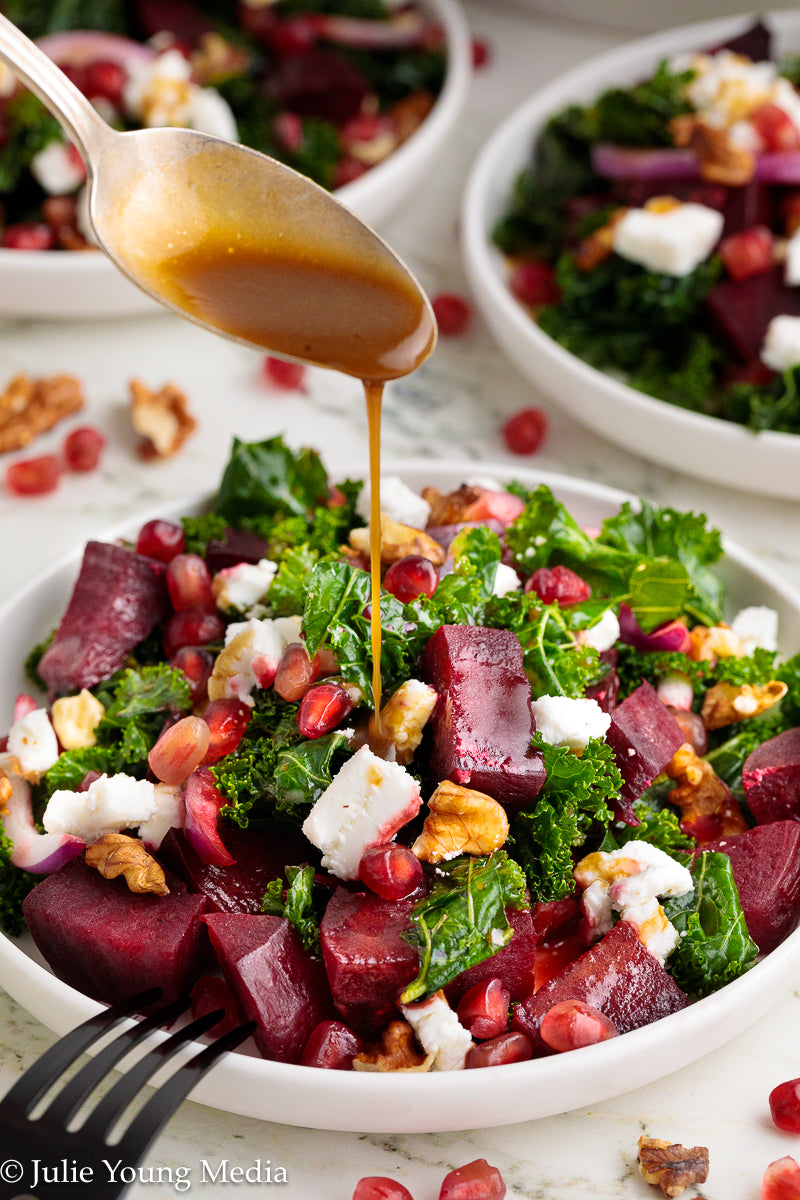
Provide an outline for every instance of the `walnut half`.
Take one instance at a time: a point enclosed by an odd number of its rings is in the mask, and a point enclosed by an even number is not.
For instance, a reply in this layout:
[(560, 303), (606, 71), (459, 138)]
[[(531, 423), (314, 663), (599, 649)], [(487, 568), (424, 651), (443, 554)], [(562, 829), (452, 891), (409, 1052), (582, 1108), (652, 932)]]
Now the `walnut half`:
[(660, 1187), (664, 1195), (674, 1197), (680, 1196), (689, 1184), (705, 1182), (708, 1176), (709, 1162), (708, 1150), (704, 1147), (693, 1147), (689, 1148), (660, 1139), (649, 1138), (643, 1135), (639, 1138), (637, 1159), (640, 1173), (649, 1184)]
[(187, 396), (174, 385), (169, 382), (158, 391), (153, 391), (136, 379), (131, 379), (130, 384), (130, 414), (134, 430), (143, 439), (140, 451), (142, 457), (146, 459), (169, 457), (177, 452), (196, 427), (196, 422), (189, 410)]
[(508, 838), (509, 824), (505, 811), (497, 801), (485, 794), (446, 780), (439, 784), (428, 803), (429, 812), (422, 831), (411, 849), (420, 860), (434, 864), (453, 858), (460, 854), (487, 855), (500, 848)]
[(708, 690), (703, 701), (701, 715), (708, 730), (715, 730), (760, 714), (770, 708), (784, 697), (788, 689), (786, 683), (778, 680), (773, 680), (763, 685), (743, 684), (739, 686), (723, 681), (717, 683)]
[(141, 840), (119, 833), (112, 833), (104, 835), (88, 847), (85, 853), (85, 860), (88, 866), (95, 867), (104, 878), (111, 879), (123, 876), (130, 891), (136, 893), (152, 893), (158, 895), (167, 895), (169, 891), (163, 870), (153, 857), (147, 852)]
[(392, 1020), (383, 1032), (381, 1042), (369, 1046), (353, 1059), (353, 1070), (365, 1072), (427, 1072), (433, 1068), (434, 1053), (425, 1054), (419, 1047), (410, 1024), (403, 1020)]
[(46, 432), (63, 419), (81, 410), (85, 403), (82, 387), (76, 378), (66, 375), (59, 375), (47, 378), (33, 379), (24, 374), (19, 374), (10, 380), (0, 398), (0, 453), (17, 450), (25, 446), (41, 433)]

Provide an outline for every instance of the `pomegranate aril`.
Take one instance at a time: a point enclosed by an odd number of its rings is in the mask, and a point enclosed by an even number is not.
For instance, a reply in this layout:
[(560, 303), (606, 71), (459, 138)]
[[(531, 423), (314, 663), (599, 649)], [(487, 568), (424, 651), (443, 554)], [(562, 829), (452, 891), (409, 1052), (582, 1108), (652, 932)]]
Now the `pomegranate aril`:
[(686, 741), (692, 744), (698, 756), (704, 756), (708, 748), (708, 730), (700, 714), (690, 710), (680, 709), (667, 705), (670, 711), (684, 732)]
[(312, 1031), (301, 1058), (301, 1065), (337, 1070), (351, 1070), (354, 1056), (363, 1050), (363, 1045), (359, 1037), (344, 1023), (334, 1020), (326, 1020), (318, 1024)]
[(210, 736), (209, 743), (203, 762), (207, 765), (214, 763), (237, 748), (248, 727), (252, 714), (251, 709), (241, 700), (234, 698), (222, 698), (210, 701), (205, 711), (204, 719), (209, 729)]
[(224, 1014), (217, 1023), (206, 1032), (209, 1037), (216, 1038), (235, 1029), (242, 1023), (243, 1019), (237, 998), (224, 980), (217, 976), (202, 976), (196, 982), (191, 991), (191, 1012), (194, 1020), (218, 1010), (222, 1010)]
[(494, 977), (480, 982), (469, 989), (462, 997), (457, 1006), (457, 1014), (460, 1022), (476, 1039), (491, 1039), (504, 1033), (507, 1027), (510, 992), (504, 988), (501, 979)]
[(267, 31), (267, 38), (272, 49), (278, 57), (286, 57), (305, 54), (314, 46), (317, 38), (317, 24), (311, 15), (300, 14), (277, 22)]
[(423, 880), (423, 869), (420, 861), (409, 848), (392, 843), (369, 847), (362, 856), (359, 865), (359, 878), (373, 893), (386, 900), (400, 900), (414, 892)]
[(302, 698), (297, 716), (298, 729), (305, 738), (314, 739), (329, 733), (351, 712), (353, 705), (351, 697), (340, 685), (329, 681), (310, 688)]
[(387, 570), (383, 582), (383, 588), (404, 603), (410, 603), (421, 595), (432, 597), (439, 583), (439, 573), (431, 561), (419, 555), (408, 555), (391, 564)]
[(767, 271), (773, 266), (774, 236), (767, 227), (755, 226), (731, 235), (721, 241), (718, 252), (731, 279), (739, 281)]
[(792, 1133), (800, 1133), (800, 1079), (796, 1078), (782, 1083), (773, 1089), (769, 1096), (769, 1105), (773, 1122), (781, 1130)]
[(273, 135), (282, 147), (292, 153), (296, 153), (301, 147), (304, 139), (302, 121), (301, 117), (296, 113), (287, 110), (279, 113), (274, 117), (271, 123), (271, 128)]
[(37, 702), (33, 697), (26, 693), (19, 693), (16, 698), (13, 713), (13, 722), (20, 720), (32, 712), (36, 710), (39, 706)]
[(225, 627), (224, 623), (218, 615), (206, 612), (203, 608), (190, 608), (172, 614), (165, 624), (163, 636), (164, 653), (167, 658), (172, 659), (180, 648), (187, 646), (203, 646), (216, 641), (221, 641), (224, 635)]
[(124, 69), (119, 63), (109, 60), (97, 60), (88, 64), (85, 68), (83, 87), (84, 94), (89, 98), (102, 97), (118, 108), (122, 106), (123, 91), (128, 78)]
[(351, 156), (345, 156), (335, 165), (333, 176), (333, 185), (334, 189), (345, 186), (364, 175), (368, 169), (364, 163)]
[(792, 1156), (786, 1156), (769, 1164), (764, 1175), (762, 1182), (761, 1196), (762, 1200), (800, 1200), (800, 1167)]
[(761, 105), (751, 113), (750, 120), (761, 138), (767, 151), (785, 152), (800, 149), (800, 132), (786, 111), (779, 106), (768, 102)]
[(171, 786), (177, 786), (184, 782), (203, 760), (209, 747), (209, 727), (202, 718), (195, 716), (187, 716), (179, 720), (164, 731), (148, 755), (148, 763), (154, 775), (162, 782)]
[(9, 465), (6, 470), (5, 479), (6, 490), (13, 494), (23, 496), (31, 496), (47, 494), (55, 490), (59, 483), (62, 471), (61, 460), (54, 455), (42, 455), (37, 457), (18, 461)]
[(506, 1194), (506, 1187), (499, 1169), (490, 1165), (486, 1160), (481, 1158), (473, 1161), (449, 1173), (444, 1179), (440, 1189), (439, 1200), (503, 1200)]
[(591, 595), (591, 588), (581, 577), (567, 567), (558, 565), (553, 568), (543, 567), (536, 570), (527, 581), (525, 585), (525, 592), (535, 592), (545, 604), (557, 603), (564, 606), (585, 602)]
[(472, 60), (473, 68), (477, 70), (486, 65), (490, 57), (490, 50), (489, 45), (485, 40), (473, 37), (471, 46)]
[(506, 1065), (529, 1060), (532, 1056), (532, 1044), (527, 1035), (521, 1032), (507, 1032), (472, 1047), (466, 1056), (465, 1065), (466, 1069), (475, 1069), (493, 1066)]
[(305, 647), (300, 643), (291, 643), (284, 651), (277, 669), (274, 681), (274, 689), (285, 701), (294, 702), (301, 700), (317, 676), (319, 665), (318, 660), (311, 660)]
[(253, 657), (251, 663), (251, 667), (256, 683), (259, 688), (265, 689), (271, 687), (275, 679), (279, 661), (269, 655), (261, 654)]
[(522, 455), (537, 453), (547, 435), (548, 429), (547, 417), (540, 408), (530, 407), (519, 411), (507, 420), (503, 427), (503, 436), (506, 446), (510, 452)]
[(181, 647), (170, 661), (170, 666), (183, 672), (189, 681), (193, 706), (199, 704), (207, 699), (208, 681), (212, 673), (214, 664), (214, 658), (211, 652), (200, 647), (187, 645)]
[(267, 356), (264, 361), (263, 373), (266, 380), (273, 387), (286, 390), (297, 390), (302, 384), (305, 373), (305, 368), (303, 364), (292, 362), (272, 356)]
[(596, 1008), (577, 999), (568, 999), (555, 1004), (545, 1013), (540, 1026), (540, 1035), (549, 1047), (558, 1052), (564, 1052), (601, 1042), (617, 1035), (617, 1030), (612, 1021)]
[(45, 223), (32, 223), (18, 223), (7, 226), (3, 231), (1, 241), (4, 248), (20, 250), (43, 251), (55, 248), (55, 236), (53, 230)]
[(135, 548), (138, 553), (168, 563), (185, 549), (185, 534), (181, 525), (161, 519), (154, 519), (142, 526), (138, 534)]
[(356, 1185), (353, 1195), (352, 1200), (413, 1200), (412, 1195), (404, 1185), (387, 1177), (363, 1177)]
[(84, 426), (71, 431), (64, 440), (63, 449), (65, 462), (69, 470), (76, 472), (88, 472), (94, 470), (98, 465), (107, 440), (96, 428), (89, 426)]
[(521, 259), (516, 262), (509, 277), (508, 285), (512, 293), (521, 303), (534, 307), (558, 302), (560, 298), (560, 289), (556, 282), (554, 268), (549, 264), (536, 259)]
[(212, 589), (210, 573), (204, 559), (195, 554), (180, 553), (176, 555), (169, 561), (166, 574), (167, 584), (173, 607), (177, 612), (195, 608), (200, 608), (209, 613), (216, 613), (216, 605)]
[(468, 300), (456, 293), (443, 292), (434, 297), (431, 302), (439, 332), (443, 336), (456, 336), (464, 332), (470, 323), (472, 315), (472, 307)]

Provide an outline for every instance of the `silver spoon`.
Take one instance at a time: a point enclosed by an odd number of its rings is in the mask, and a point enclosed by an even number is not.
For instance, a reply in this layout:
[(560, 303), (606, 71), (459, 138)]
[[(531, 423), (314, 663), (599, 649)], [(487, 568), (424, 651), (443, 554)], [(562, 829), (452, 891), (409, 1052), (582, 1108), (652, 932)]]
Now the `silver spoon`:
[(89, 217), (98, 245), (133, 282), (161, 303), (215, 332), (299, 361), (332, 368), (378, 382), (408, 373), (431, 353), (436, 339), (435, 321), (427, 298), (406, 266), (377, 235), (325, 190), (276, 160), (242, 146), (189, 129), (153, 128), (121, 133), (112, 129), (46, 54), (0, 14), (0, 56), (57, 117), (79, 149), (88, 167)]

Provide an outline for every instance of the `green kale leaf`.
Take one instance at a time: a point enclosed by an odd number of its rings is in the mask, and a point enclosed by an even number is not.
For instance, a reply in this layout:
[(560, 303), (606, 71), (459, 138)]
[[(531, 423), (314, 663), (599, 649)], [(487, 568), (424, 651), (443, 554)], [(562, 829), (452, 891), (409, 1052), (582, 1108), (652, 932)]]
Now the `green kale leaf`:
[(117, 749), (123, 763), (134, 764), (144, 761), (161, 733), (166, 714), (188, 712), (191, 708), (191, 693), (188, 679), (183, 672), (162, 663), (138, 669), (125, 668), (95, 688), (95, 694), (105, 708), (105, 712), (95, 731), (98, 745)]
[(320, 922), (329, 894), (327, 889), (314, 884), (314, 868), (310, 866), (287, 866), (285, 870), (286, 876), (286, 888), (280, 877), (269, 884), (261, 906), (261, 912), (286, 918), (296, 930), (305, 949), (315, 958), (321, 958), (320, 939)]
[(50, 143), (61, 139), (63, 135), (60, 125), (33, 93), (23, 92), (9, 101), (4, 116), (4, 131), (5, 135), (0, 162), (0, 193), (9, 194), (15, 191), (34, 157)]
[(674, 71), (665, 59), (650, 78), (629, 88), (611, 88), (604, 92), (592, 106), (593, 140), (628, 146), (650, 147), (654, 145), (673, 146), (674, 140), (669, 125), (675, 117), (693, 112), (693, 108), (686, 96), (686, 90), (695, 75), (693, 70)]
[(107, 744), (62, 751), (55, 763), (42, 775), (35, 789), (37, 803), (45, 805), (55, 790), (76, 791), (88, 771), (111, 775), (123, 772), (141, 778), (146, 774), (147, 766), (146, 760), (130, 760), (119, 744)]
[(735, 384), (728, 389), (719, 404), (719, 410), (715, 415), (740, 423), (755, 431), (768, 430), (792, 433), (800, 433), (800, 367), (792, 367), (765, 384)]
[(245, 518), (256, 516), (272, 518), (276, 516), (295, 515), (306, 517), (327, 498), (329, 489), (327, 474), (317, 453), (307, 448), (294, 453), (279, 436), (257, 443), (246, 443), (234, 438), (231, 454), (223, 475), (213, 509), (234, 526), (242, 526)]
[(16, 937), (25, 930), (25, 922), (22, 910), (22, 902), (29, 892), (40, 882), (42, 877), (23, 871), (11, 864), (10, 858), (13, 848), (12, 842), (3, 832), (0, 823), (0, 929), (10, 937)]
[(335, 731), (319, 738), (302, 741), (279, 750), (275, 762), (273, 785), (277, 811), (295, 814), (301, 811), (303, 816), (331, 782), (332, 775), (331, 764), (336, 754), (349, 755), (348, 736), (340, 731)]
[(253, 815), (263, 815), (274, 810), (274, 774), (279, 751), (302, 740), (296, 720), (298, 706), (283, 700), (272, 690), (259, 690), (255, 694), (255, 707), (246, 731), (236, 749), (219, 760), (211, 769), (218, 789), (227, 803), (221, 810), (221, 816), (246, 829)]

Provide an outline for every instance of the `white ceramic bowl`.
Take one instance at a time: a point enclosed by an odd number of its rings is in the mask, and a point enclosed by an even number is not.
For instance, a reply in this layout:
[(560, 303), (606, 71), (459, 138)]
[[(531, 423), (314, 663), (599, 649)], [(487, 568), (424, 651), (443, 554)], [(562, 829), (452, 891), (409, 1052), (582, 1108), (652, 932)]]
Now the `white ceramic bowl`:
[[(647, 396), (584, 363), (542, 332), (507, 288), (507, 260), (491, 243), (491, 229), (504, 210), (519, 171), (528, 164), (536, 135), (549, 117), (571, 103), (586, 103), (611, 84), (629, 85), (650, 75), (662, 59), (674, 53), (715, 44), (744, 29), (751, 19), (742, 17), (692, 25), (636, 41), (592, 59), (535, 93), (504, 121), (482, 149), (470, 173), (462, 210), (462, 242), (467, 274), (476, 299), (500, 345), (533, 385), (582, 423), (634, 453), (704, 479), (733, 487), (791, 499), (800, 498), (800, 436), (769, 431), (757, 434), (730, 422), (698, 414)], [(800, 10), (768, 16), (780, 51), (800, 48)]]
[[(442, 1131), (503, 1125), (583, 1108), (655, 1080), (694, 1061), (740, 1033), (796, 985), (800, 969), (800, 928), (746, 975), (686, 1009), (653, 1024), (595, 1046), (526, 1063), (475, 1071), (402, 1076), (330, 1071), (271, 1062), (240, 1053), (227, 1056), (193, 1092), (192, 1098), (211, 1107), (281, 1123), (324, 1129), (389, 1133)], [(76, 552), (0, 609), (0, 677), (4, 681), (0, 724), (7, 729), (16, 692), (24, 686), (21, 659), (61, 615), (81, 558)], [(18, 945), (0, 935), (0, 982), (12, 996), (54, 1032), (61, 1034), (103, 1007), (54, 978), (25, 938)], [(800, 645), (800, 600), (779, 580), (734, 546), (726, 545), (728, 553), (722, 572), (727, 583), (732, 613), (742, 605), (763, 603), (779, 611), (783, 650), (787, 655)], [(547, 483), (582, 524), (597, 524), (617, 511), (626, 496), (611, 489), (558, 475), (488, 465), (485, 470), (501, 480), (516, 478), (528, 484)], [(417, 460), (386, 464), (387, 473), (401, 474), (412, 488), (434, 483), (447, 491), (463, 481), (464, 464)], [(356, 478), (363, 473), (363, 463), (349, 463), (334, 474)], [(131, 535), (151, 513), (105, 536)]]
[[(741, 0), (702, 0), (702, 6), (695, 0), (671, 0), (665, 5), (662, 0), (598, 0), (589, 11), (584, 0), (513, 0), (522, 8), (529, 12), (556, 18), (562, 21), (574, 20), (616, 28), (627, 31), (654, 31), (685, 23), (696, 17), (701, 8), (704, 19), (738, 14), (742, 11)], [(769, 10), (793, 7), (791, 3), (771, 1)]]
[[(152, 313), (159, 310), (157, 303), (131, 283), (101, 252), (23, 251), (0, 249), (0, 318), (24, 317), (58, 319), (91, 319)], [(444, 85), (429, 116), (404, 144), (382, 163), (334, 194), (359, 217), (378, 229), (420, 190), (426, 175), (443, 143), (450, 135), (464, 103), (471, 74), (471, 36), (459, 0), (420, 0), (420, 6), (444, 28), (447, 57), (447, 67)]]

